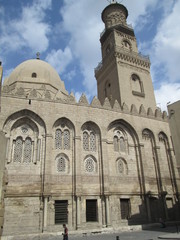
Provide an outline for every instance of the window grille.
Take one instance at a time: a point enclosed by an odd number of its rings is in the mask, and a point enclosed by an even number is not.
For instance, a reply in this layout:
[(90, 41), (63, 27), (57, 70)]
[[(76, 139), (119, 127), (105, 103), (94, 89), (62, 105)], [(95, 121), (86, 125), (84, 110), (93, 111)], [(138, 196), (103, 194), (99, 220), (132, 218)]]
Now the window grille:
[(66, 170), (66, 159), (63, 157), (59, 157), (61, 158), (57, 159), (57, 171), (60, 172), (65, 172)]
[(121, 219), (129, 219), (130, 215), (130, 200), (128, 199), (120, 199), (120, 203), (121, 213)]
[(119, 149), (118, 138), (116, 135), (113, 140), (114, 144), (114, 151), (117, 151), (118, 153)]
[(26, 138), (24, 145), (24, 151), (23, 162), (26, 163), (30, 163), (31, 162), (32, 148), (32, 142), (30, 138)]
[(119, 160), (118, 163), (118, 169), (119, 173), (124, 173), (124, 164), (122, 160)]
[(55, 203), (55, 224), (62, 224), (66, 223), (64, 224), (68, 223), (68, 201), (66, 200), (56, 200)]
[(89, 222), (94, 222), (98, 221), (97, 218), (97, 200), (93, 200), (95, 199), (91, 200), (86, 200), (86, 221)]
[(90, 151), (96, 151), (96, 137), (94, 133), (90, 133)]
[(21, 138), (19, 137), (18, 137), (15, 142), (14, 153), (14, 159), (13, 157), (14, 162), (19, 163), (21, 163), (22, 157), (22, 151), (23, 143)]
[(62, 131), (59, 129), (57, 129), (55, 133), (55, 148), (58, 149), (62, 149)]
[(90, 173), (95, 172), (95, 163), (94, 159), (93, 159), (90, 157), (88, 157), (85, 161), (85, 172), (89, 172)]
[(83, 149), (86, 151), (90, 150), (89, 149), (89, 136), (87, 132), (84, 132), (83, 135)]
[(70, 134), (68, 130), (65, 130), (64, 133), (64, 149), (69, 150), (70, 148)]

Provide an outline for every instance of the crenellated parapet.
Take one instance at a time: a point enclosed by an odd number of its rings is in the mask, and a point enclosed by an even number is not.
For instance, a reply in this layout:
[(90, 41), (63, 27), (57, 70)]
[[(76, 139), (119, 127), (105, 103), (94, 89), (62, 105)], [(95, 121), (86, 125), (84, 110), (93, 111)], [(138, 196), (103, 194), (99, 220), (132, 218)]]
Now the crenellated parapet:
[(9, 96), (17, 98), (22, 98), (27, 99), (44, 101), (48, 101), (67, 104), (73, 104), (86, 107), (97, 108), (111, 111), (120, 112), (127, 114), (130, 114), (138, 116), (157, 119), (165, 121), (167, 121), (168, 117), (166, 111), (162, 112), (161, 112), (160, 108), (157, 108), (154, 112), (150, 107), (146, 109), (145, 108), (143, 104), (138, 108), (134, 103), (130, 106), (129, 106), (124, 102), (121, 107), (119, 103), (116, 99), (113, 105), (109, 99), (110, 98), (105, 98), (103, 105), (96, 96), (92, 99), (91, 103), (88, 102), (88, 97), (83, 93), (80, 98), (78, 102), (77, 103), (73, 93), (70, 93), (70, 94), (66, 96), (62, 94), (57, 94), (53, 96), (51, 94), (47, 89), (43, 89), (43, 93), (41, 93), (35, 89), (31, 89), (28, 93), (22, 88), (20, 88), (15, 92), (11, 90), (10, 90), (9, 86), (5, 86), (3, 89), (2, 94), (3, 97)]

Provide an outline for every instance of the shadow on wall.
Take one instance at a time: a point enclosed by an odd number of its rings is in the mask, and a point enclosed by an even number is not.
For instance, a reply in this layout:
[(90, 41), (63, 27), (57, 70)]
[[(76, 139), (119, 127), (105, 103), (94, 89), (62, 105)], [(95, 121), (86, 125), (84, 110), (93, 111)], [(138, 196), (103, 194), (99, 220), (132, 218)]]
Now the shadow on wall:
[[(173, 222), (178, 222), (180, 219), (180, 206), (178, 202), (177, 202), (170, 207), (167, 203), (167, 198), (166, 201), (166, 206), (164, 206), (164, 201), (162, 197), (158, 198), (159, 197), (148, 197), (149, 203), (149, 210), (148, 212), (147, 209), (147, 205), (145, 201), (146, 200), (143, 200), (141, 205), (139, 205), (139, 213), (131, 215), (128, 219), (128, 225), (139, 225), (148, 224), (159, 223), (159, 226), (161, 226), (160, 222), (160, 218), (161, 219), (167, 223), (169, 225), (173, 225), (172, 221)], [(148, 213), (149, 211), (149, 216), (148, 217)], [(180, 224), (180, 222), (179, 222), (179, 226)], [(166, 211), (165, 209), (166, 207)]]

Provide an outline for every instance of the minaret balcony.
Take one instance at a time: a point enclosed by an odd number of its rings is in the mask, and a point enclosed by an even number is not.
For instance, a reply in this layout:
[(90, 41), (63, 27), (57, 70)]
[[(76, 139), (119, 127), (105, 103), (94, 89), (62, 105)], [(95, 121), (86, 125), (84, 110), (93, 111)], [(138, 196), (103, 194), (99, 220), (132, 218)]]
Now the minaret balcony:
[(121, 47), (114, 45), (108, 52), (106, 56), (103, 59), (98, 65), (95, 69), (95, 75), (96, 75), (105, 67), (114, 59), (117, 58), (124, 62), (128, 62), (133, 65), (140, 65), (146, 68), (150, 68), (150, 60), (148, 55), (142, 55), (141, 53), (137, 53), (130, 50), (125, 49)]

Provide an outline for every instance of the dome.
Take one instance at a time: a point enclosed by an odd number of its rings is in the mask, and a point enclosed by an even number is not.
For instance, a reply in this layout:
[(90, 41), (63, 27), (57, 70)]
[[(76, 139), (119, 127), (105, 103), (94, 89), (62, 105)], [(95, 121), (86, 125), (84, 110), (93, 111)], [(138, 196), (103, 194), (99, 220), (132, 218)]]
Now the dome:
[(56, 71), (51, 65), (46, 62), (39, 59), (31, 59), (26, 61), (25, 61), (16, 67), (12, 72), (8, 78), (4, 80), (4, 85), (13, 85), (11, 84), (20, 82), (24, 84), (27, 83), (42, 84), (49, 85), (57, 89), (57, 90), (66, 91), (63, 82)]

